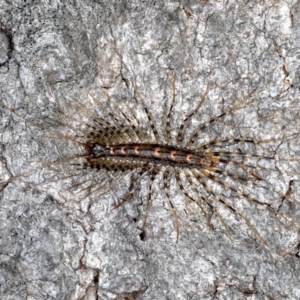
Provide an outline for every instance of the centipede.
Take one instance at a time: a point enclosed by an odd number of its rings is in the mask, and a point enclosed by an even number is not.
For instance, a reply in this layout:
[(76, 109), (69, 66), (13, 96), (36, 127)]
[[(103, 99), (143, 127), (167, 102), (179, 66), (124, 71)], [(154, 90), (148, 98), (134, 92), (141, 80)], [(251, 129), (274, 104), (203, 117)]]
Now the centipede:
[[(56, 161), (44, 162), (36, 168), (12, 176), (0, 183), (3, 188), (8, 184), (29, 176), (40, 170), (46, 170), (52, 175), (46, 182), (66, 181), (66, 189), (82, 199), (90, 197), (100, 202), (103, 195), (113, 192), (124, 178), (130, 178), (123, 198), (117, 200), (112, 209), (115, 210), (130, 203), (141, 185), (141, 180), (146, 180), (146, 194), (144, 207), (139, 228), (142, 242), (147, 238), (147, 223), (155, 197), (153, 192), (155, 179), (160, 177), (166, 204), (170, 211), (174, 224), (175, 242), (178, 243), (182, 226), (179, 213), (170, 190), (171, 180), (175, 187), (188, 203), (203, 216), (208, 228), (213, 231), (212, 218), (218, 221), (224, 229), (225, 235), (232, 241), (232, 230), (226, 219), (231, 214), (245, 225), (253, 237), (259, 240), (262, 245), (268, 247), (267, 239), (256, 227), (250, 216), (246, 215), (240, 207), (240, 202), (273, 215), (279, 223), (299, 232), (300, 226), (281, 208), (283, 200), (291, 204), (297, 201), (293, 196), (293, 184), (299, 174), (295, 172), (280, 170), (277, 164), (284, 162), (292, 164), (300, 160), (296, 157), (283, 157), (261, 153), (257, 149), (261, 145), (289, 140), (299, 136), (300, 132), (295, 132), (279, 137), (262, 140), (251, 138), (235, 137), (223, 139), (217, 138), (202, 142), (201, 135), (228, 116), (243, 108), (258, 92), (257, 87), (250, 90), (243, 99), (235, 103), (221, 113), (193, 128), (192, 119), (201, 117), (201, 109), (210, 90), (208, 86), (194, 107), (180, 120), (177, 130), (172, 129), (171, 122), (177, 94), (176, 85), (176, 76), (174, 72), (171, 82), (170, 106), (165, 106), (163, 128), (159, 130), (148, 106), (136, 86), (132, 83), (132, 95), (135, 105), (131, 106), (124, 100), (118, 102), (104, 88), (100, 92), (106, 100), (105, 104), (97, 97), (89, 92), (83, 100), (67, 101), (67, 111), (58, 109), (55, 117), (47, 117), (42, 124), (26, 118), (7, 104), (2, 103), (2, 109), (19, 119), (45, 133), (43, 138), (61, 141), (64, 146), (76, 150), (74, 155), (67, 155)], [(293, 180), (288, 181), (285, 186), (278, 186), (265, 174), (276, 174), (276, 176), (293, 175)], [(250, 145), (248, 152), (240, 149), (241, 145)], [(268, 194), (267, 198), (261, 194)]]

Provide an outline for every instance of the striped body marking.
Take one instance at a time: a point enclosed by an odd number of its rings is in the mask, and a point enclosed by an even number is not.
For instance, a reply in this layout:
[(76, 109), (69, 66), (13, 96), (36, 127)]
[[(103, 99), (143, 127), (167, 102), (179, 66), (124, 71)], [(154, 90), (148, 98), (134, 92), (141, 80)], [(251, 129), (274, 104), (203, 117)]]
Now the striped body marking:
[(101, 158), (105, 157), (108, 159), (111, 157), (122, 160), (129, 158), (131, 159), (138, 158), (142, 165), (143, 164), (151, 162), (154, 165), (176, 165), (177, 167), (194, 168), (206, 168), (213, 165), (213, 159), (210, 159), (210, 157), (206, 157), (189, 149), (179, 149), (173, 146), (153, 144), (121, 144), (108, 146), (104, 146), (99, 144), (93, 144), (91, 152), (91, 156), (94, 160), (101, 157)]

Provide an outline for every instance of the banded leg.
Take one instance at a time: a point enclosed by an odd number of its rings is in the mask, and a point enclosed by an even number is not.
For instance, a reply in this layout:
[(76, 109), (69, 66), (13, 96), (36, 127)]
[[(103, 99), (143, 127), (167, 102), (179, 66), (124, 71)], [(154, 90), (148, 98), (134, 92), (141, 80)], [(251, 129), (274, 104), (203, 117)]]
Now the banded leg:
[(154, 180), (156, 175), (159, 171), (160, 170), (152, 170), (150, 178), (148, 185), (148, 190), (147, 201), (146, 212), (143, 223), (140, 236), (141, 240), (144, 240), (145, 238), (145, 233), (146, 223), (149, 216), (150, 211), (152, 203), (152, 195), (153, 191), (152, 189)]
[[(72, 104), (69, 104), (76, 112), (89, 120), (93, 124), (85, 124), (87, 127), (92, 128), (89, 132), (88, 137), (93, 140), (98, 139), (102, 141), (102, 138), (106, 140), (108, 144), (112, 142), (125, 142), (128, 140), (124, 137), (124, 133), (122, 125), (118, 119), (114, 116), (115, 123), (108, 122), (108, 121), (98, 115), (96, 116), (94, 111), (84, 106), (84, 104), (78, 100), (77, 102), (82, 105), (81, 107), (77, 107)], [(101, 107), (104, 106), (99, 102), (98, 102)], [(105, 110), (105, 108), (102, 109)]]
[[(204, 155), (213, 159), (218, 159), (221, 157), (231, 157), (236, 158), (241, 157), (252, 158), (252, 157), (260, 159), (274, 160), (276, 162), (300, 162), (300, 159), (298, 158), (284, 158), (276, 156), (277, 155), (272, 156), (268, 156), (260, 154), (256, 154), (241, 152), (236, 152), (234, 151), (230, 152), (217, 151), (213, 152), (205, 152)], [(296, 171), (294, 174), (298, 174)]]
[(135, 94), (137, 97), (141, 102), (144, 110), (147, 116), (148, 120), (149, 123), (152, 131), (155, 137), (156, 143), (161, 144), (162, 144), (161, 138), (160, 137), (155, 126), (150, 114), (145, 104), (143, 99), (136, 89), (135, 90)]
[[(281, 213), (275, 209), (269, 204), (267, 203), (261, 202), (249, 194), (248, 194), (241, 190), (239, 190), (224, 182), (218, 177), (215, 176), (211, 174), (206, 170), (200, 170), (200, 173), (204, 176), (208, 178), (216, 183), (220, 186), (224, 187), (225, 189), (229, 189), (239, 196), (242, 196), (250, 202), (250, 203), (254, 203), (265, 208), (274, 214), (278, 217), (278, 216), (285, 220), (286, 222), (300, 232), (300, 228), (291, 220)], [(196, 177), (196, 170), (194, 174)], [(205, 184), (207, 183), (202, 183), (203, 184), (207, 185)], [(198, 173), (198, 177), (199, 179), (199, 175)], [(202, 181), (204, 182), (203, 178)]]
[(187, 123), (196, 113), (203, 104), (205, 100), (209, 90), (209, 86), (207, 86), (205, 92), (201, 98), (201, 100), (198, 105), (192, 113), (188, 114), (184, 120), (182, 122), (179, 128), (178, 134), (177, 137), (177, 144), (181, 146), (183, 146), (183, 131)]
[(214, 200), (215, 200), (221, 203), (224, 207), (228, 209), (234, 214), (240, 217), (253, 232), (262, 242), (267, 248), (268, 246), (268, 245), (264, 238), (262, 237), (258, 231), (244, 215), (234, 208), (225, 200), (219, 195), (214, 194), (210, 187), (207, 184), (201, 176), (196, 170), (192, 170), (193, 175), (198, 181), (201, 185), (203, 185), (206, 190), (214, 196)]
[[(249, 185), (253, 185), (256, 187), (261, 188), (277, 195), (281, 198), (283, 198), (283, 197), (291, 202), (293, 202), (293, 200), (290, 196), (285, 194), (286, 193), (281, 193), (270, 187), (259, 184), (259, 183), (247, 178), (242, 177), (238, 175), (234, 174), (224, 171), (218, 169), (214, 167), (210, 167), (205, 170), (201, 170), (201, 173), (212, 180), (216, 182), (220, 182), (218, 177), (211, 174), (210, 173), (218, 174), (228, 178), (230, 178), (237, 181), (240, 181), (240, 184), (245, 188), (250, 188)], [(234, 187), (230, 188), (229, 184), (225, 183), (221, 183), (225, 188), (229, 188), (234, 191)], [(255, 178), (256, 180), (257, 178), (257, 174)], [(259, 180), (263, 180), (260, 177)], [(254, 194), (256, 193), (252, 192), (250, 193)]]
[(221, 146), (225, 144), (230, 145), (232, 145), (238, 143), (252, 143), (257, 145), (258, 144), (267, 143), (285, 140), (291, 137), (292, 137), (296, 136), (300, 134), (300, 131), (278, 138), (275, 138), (263, 140), (243, 139), (235, 139), (217, 140), (213, 141), (207, 144), (203, 145), (196, 149), (196, 151), (202, 151), (208, 149), (213, 146)]
[[(203, 214), (206, 220), (208, 228), (211, 229), (210, 218), (209, 216), (200, 203), (196, 200), (190, 196), (184, 187), (180, 177), (180, 172), (178, 168), (175, 168), (175, 178), (180, 189), (183, 194), (194, 203), (199, 207)], [(203, 201), (203, 198), (201, 194), (200, 197)], [(198, 190), (197, 193), (198, 194), (199, 194)]]
[[(245, 157), (239, 157), (242, 158), (242, 161), (235, 161), (231, 158), (227, 159), (218, 157), (219, 156), (212, 156), (209, 158), (214, 167), (216, 165), (220, 168), (225, 168), (234, 165), (243, 169), (245, 173), (246, 173), (253, 177), (255, 179), (259, 181), (264, 179), (260, 177), (260, 175), (256, 173), (252, 173), (255, 171), (259, 172), (264, 170), (272, 172), (279, 172), (282, 174), (299, 175), (300, 173), (298, 172), (283, 171), (279, 171), (278, 169), (271, 168), (259, 167), (255, 165), (250, 165), (249, 163), (245, 163), (245, 162), (244, 158), (248, 158), (244, 156)], [(275, 157), (276, 158), (273, 158), (274, 161), (279, 162), (284, 161), (284, 159), (280, 159)], [(244, 168), (249, 168), (253, 171), (248, 173), (250, 172)], [(227, 171), (222, 169), (222, 173)], [(300, 160), (296, 159), (296, 161), (300, 161)], [(225, 176), (225, 172), (223, 175)], [(294, 161), (294, 159), (291, 160)], [(272, 158), (267, 158), (270, 159)]]
[[(102, 89), (102, 91), (113, 106), (114, 108), (118, 110), (120, 114), (125, 118), (128, 123), (129, 124), (131, 133), (133, 133), (137, 136), (138, 140), (134, 137), (131, 134), (131, 140), (135, 142), (141, 142), (144, 140), (142, 135), (140, 131), (132, 121), (119, 107), (107, 92)], [(130, 108), (124, 103), (129, 111), (130, 111), (133, 118), (139, 123), (138, 120), (132, 112)], [(130, 134), (129, 131), (128, 133)]]
[(243, 157), (250, 158), (254, 157), (260, 159), (267, 159), (276, 160), (276, 158), (271, 156), (258, 155), (250, 153), (238, 152), (233, 151), (231, 152), (216, 151), (214, 152), (204, 152), (205, 156), (210, 157)]
[(213, 146), (221, 146), (225, 144), (230, 145), (232, 145), (238, 143), (252, 143), (256, 144), (257, 142), (251, 139), (228, 139), (224, 140), (216, 140), (204, 145), (203, 145), (196, 149), (196, 151), (202, 151), (208, 149)]
[(147, 169), (142, 168), (132, 179), (131, 177), (129, 189), (129, 193), (127, 193), (126, 197), (118, 204), (114, 206), (112, 210), (114, 210), (118, 208), (130, 200), (134, 192), (136, 187), (140, 181), (140, 180), (147, 171)]
[(90, 179), (86, 179), (88, 180), (81, 181), (78, 183), (72, 185), (65, 190), (71, 191), (71, 190), (76, 188), (82, 185), (83, 185), (88, 182), (92, 180)]
[[(124, 126), (122, 122), (110, 111), (99, 101), (92, 95), (89, 92), (88, 94), (96, 104), (100, 106), (110, 117), (115, 123), (112, 125), (116, 128), (118, 127), (115, 125), (114, 124), (117, 124), (122, 130), (121, 129), (120, 134), (125, 133), (130, 139), (130, 137), (127, 132), (124, 131)], [(126, 142), (126, 140), (122, 139)], [(105, 122), (107, 122), (106, 120)]]
[(166, 136), (167, 142), (170, 146), (172, 143), (171, 133), (171, 129), (170, 122), (171, 114), (174, 104), (176, 96), (176, 88), (175, 83), (176, 79), (176, 75), (175, 72), (173, 78), (172, 82), (173, 88), (172, 103), (171, 103), (169, 111), (167, 115), (166, 122), (166, 126), (165, 131), (166, 129)]
[[(205, 204), (216, 214), (219, 219), (221, 223), (225, 229), (227, 237), (232, 241), (232, 236), (228, 227), (226, 223), (219, 212), (216, 207), (211, 204), (207, 199), (200, 194), (200, 197)], [(188, 170), (185, 170), (184, 172), (187, 179), (193, 191), (199, 194), (199, 192), (194, 183), (193, 182), (192, 177), (195, 178), (195, 177), (190, 174)], [(208, 194), (212, 194), (214, 197), (215, 195), (213, 192), (209, 191)], [(209, 222), (209, 226), (211, 229), (211, 226)]]
[(94, 125), (80, 121), (73, 116), (67, 115), (63, 111), (59, 110), (60, 114), (65, 118), (71, 120), (71, 121), (88, 128), (88, 132), (78, 129), (83, 133), (85, 137), (94, 141), (96, 139), (100, 140), (108, 144), (117, 140), (122, 141), (124, 140), (120, 137), (121, 131), (105, 120), (100, 117), (94, 118), (94, 113), (87, 108), (89, 114), (88, 114), (76, 107), (72, 104), (67, 102), (67, 105), (71, 107), (79, 116), (87, 118), (89, 121), (92, 119)]
[(200, 126), (200, 127), (190, 138), (187, 144), (188, 149), (189, 148), (192, 147), (198, 136), (207, 128), (213, 123), (217, 121), (223, 117), (227, 115), (240, 108), (251, 96), (256, 90), (258, 88), (256, 88), (248, 94), (243, 100), (232, 107), (223, 113), (215, 117), (204, 124)]
[[(109, 112), (108, 113), (112, 118), (115, 122), (116, 123), (111, 123), (107, 121), (99, 116), (95, 116), (95, 112), (92, 111), (84, 106), (84, 104), (79, 101), (76, 101), (82, 106), (79, 108), (70, 103), (69, 104), (78, 114), (83, 116), (90, 120), (92, 119), (94, 123), (93, 126), (89, 124), (85, 124), (88, 126), (93, 128), (102, 138), (103, 134), (105, 138), (109, 138), (110, 136), (114, 136), (114, 140), (118, 140), (120, 142), (124, 142), (128, 141), (123, 137), (124, 133), (121, 128), (120, 123), (122, 125), (118, 119)], [(107, 111), (99, 101), (97, 103), (106, 111)], [(95, 128), (96, 123), (100, 125), (100, 127)], [(116, 125), (120, 126), (119, 129)], [(89, 94), (92, 98), (93, 99), (94, 99), (90, 94)]]
[(177, 211), (170, 198), (168, 182), (168, 178), (170, 173), (170, 167), (166, 167), (165, 171), (164, 169), (163, 177), (164, 191), (167, 197), (168, 201), (170, 204), (172, 211), (173, 214), (175, 219), (175, 226), (177, 235), (176, 236), (176, 243), (178, 243), (179, 233), (179, 223), (178, 218)]

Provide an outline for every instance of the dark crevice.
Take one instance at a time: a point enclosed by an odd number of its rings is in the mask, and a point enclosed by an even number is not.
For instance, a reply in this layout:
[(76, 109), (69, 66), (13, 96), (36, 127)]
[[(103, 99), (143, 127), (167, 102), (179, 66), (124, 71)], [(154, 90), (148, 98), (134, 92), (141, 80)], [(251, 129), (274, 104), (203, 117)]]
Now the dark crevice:
[[(13, 52), (15, 48), (15, 45), (14, 45), (12, 32), (3, 25), (4, 24), (0, 22), (0, 32), (6, 36), (8, 40), (8, 51), (7, 53), (8, 59), (11, 59), (13, 55)], [(3, 64), (0, 65), (1, 67)]]

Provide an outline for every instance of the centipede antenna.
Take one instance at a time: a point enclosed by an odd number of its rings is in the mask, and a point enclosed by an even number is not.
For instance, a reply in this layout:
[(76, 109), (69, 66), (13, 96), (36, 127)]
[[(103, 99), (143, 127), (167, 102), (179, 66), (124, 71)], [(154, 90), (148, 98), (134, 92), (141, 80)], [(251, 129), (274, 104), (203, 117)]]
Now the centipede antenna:
[(49, 131), (60, 137), (61, 137), (61, 139), (69, 140), (75, 143), (83, 145), (84, 144), (80, 142), (69, 136), (64, 135), (61, 133), (51, 128), (47, 128), (42, 125), (32, 121), (32, 120), (26, 118), (21, 115), (14, 110), (8, 107), (6, 104), (2, 103), (1, 105), (2, 105), (8, 110), (12, 113), (26, 122), (27, 122), (40, 129), (45, 131)]
[(22, 173), (19, 174), (12, 177), (7, 180), (3, 181), (0, 182), (0, 185), (3, 186), (16, 180), (23, 177), (27, 176), (36, 172), (39, 170), (46, 168), (50, 166), (61, 164), (72, 160), (76, 158), (85, 157), (87, 156), (84, 154), (78, 154), (64, 159), (58, 160), (54, 162), (49, 162), (45, 163), (41, 166), (33, 169), (29, 171)]
[[(68, 124), (64, 123), (65, 122), (59, 121), (57, 120), (47, 116), (46, 119), (50, 120), (50, 121), (55, 123), (63, 127), (65, 127), (70, 129), (74, 132), (78, 130), (77, 129)], [(84, 135), (78, 137), (82, 138), (84, 137)], [(81, 130), (82, 135), (83, 133)], [(79, 129), (78, 131), (80, 131)]]

